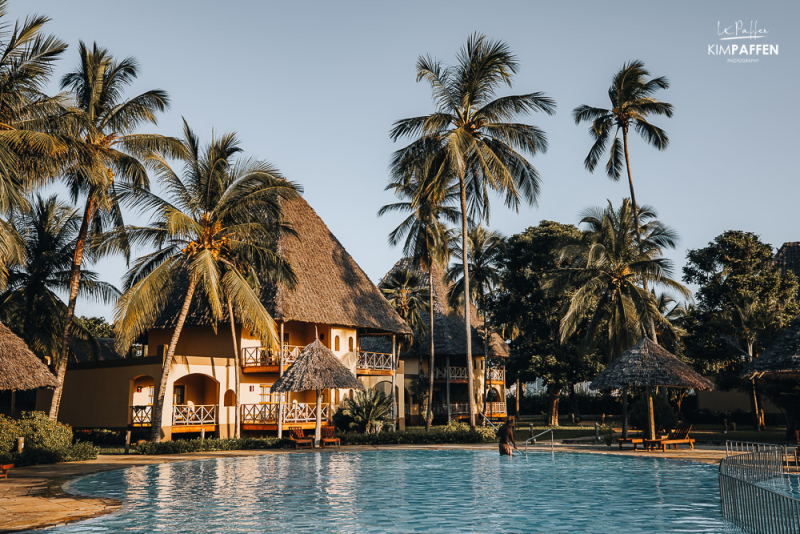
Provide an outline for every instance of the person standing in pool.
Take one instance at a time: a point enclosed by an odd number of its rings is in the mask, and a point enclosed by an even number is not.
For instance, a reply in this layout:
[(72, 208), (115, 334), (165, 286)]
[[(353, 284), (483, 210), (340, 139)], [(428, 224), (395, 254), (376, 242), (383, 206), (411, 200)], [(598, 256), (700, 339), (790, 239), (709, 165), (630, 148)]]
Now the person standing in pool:
[(500, 455), (506, 455), (513, 456), (511, 445), (516, 449), (514, 437), (514, 421), (512, 417), (507, 417), (505, 423), (501, 426), (497, 432), (497, 436), (499, 437), (499, 451)]

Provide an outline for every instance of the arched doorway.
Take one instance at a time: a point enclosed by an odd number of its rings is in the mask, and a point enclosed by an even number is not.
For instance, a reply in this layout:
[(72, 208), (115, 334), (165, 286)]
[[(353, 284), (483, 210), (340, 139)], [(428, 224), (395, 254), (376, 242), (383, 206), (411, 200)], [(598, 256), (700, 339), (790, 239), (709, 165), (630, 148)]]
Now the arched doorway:
[(131, 379), (129, 401), (130, 410), (128, 415), (130, 424), (135, 427), (142, 427), (151, 426), (152, 422), (152, 409), (154, 398), (154, 377), (147, 375), (141, 375)]
[[(172, 426), (184, 428), (188, 431), (194, 427), (207, 429), (217, 424), (218, 420), (219, 383), (213, 378), (207, 375), (198, 373), (191, 373), (176, 380), (173, 385), (172, 397), (173, 401)], [(177, 431), (173, 427), (173, 432)]]

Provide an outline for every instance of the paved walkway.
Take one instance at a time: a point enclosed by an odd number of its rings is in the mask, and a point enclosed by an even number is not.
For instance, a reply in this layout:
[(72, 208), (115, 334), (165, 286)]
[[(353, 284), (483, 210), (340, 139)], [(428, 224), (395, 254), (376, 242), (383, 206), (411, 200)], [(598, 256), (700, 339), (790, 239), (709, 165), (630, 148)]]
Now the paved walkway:
[[(283, 450), (226, 451), (177, 455), (149, 456), (131, 455), (100, 455), (96, 461), (78, 462), (24, 467), (11, 470), (7, 480), (0, 480), (0, 532), (16, 532), (68, 523), (117, 511), (122, 506), (118, 500), (74, 496), (63, 491), (62, 486), (68, 481), (77, 477), (104, 471), (142, 465), (212, 458), (301, 453), (305, 451)], [(555, 449), (560, 452), (575, 452), (668, 458), (716, 464), (725, 454), (724, 447), (705, 447), (692, 450), (682, 449), (665, 453), (625, 450), (620, 451), (617, 447), (564, 445), (556, 443)], [(452, 449), (497, 450), (497, 444), (475, 445), (408, 445), (380, 446), (381, 450), (418, 449)], [(344, 446), (341, 451), (354, 451), (379, 448), (372, 446)], [(550, 449), (549, 444), (540, 444), (534, 448), (540, 451)], [(324, 452), (331, 452), (337, 449), (328, 449)]]

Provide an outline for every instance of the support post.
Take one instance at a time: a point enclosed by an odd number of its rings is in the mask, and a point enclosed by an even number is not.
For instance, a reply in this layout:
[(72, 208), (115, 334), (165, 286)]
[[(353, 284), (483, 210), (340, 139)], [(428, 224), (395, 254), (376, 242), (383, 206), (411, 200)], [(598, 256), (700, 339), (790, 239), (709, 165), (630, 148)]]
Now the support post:
[(451, 412), (450, 386), (450, 373), (449, 354), (446, 358), (446, 402), (447, 418), (447, 422), (450, 423), (452, 415)]
[(16, 390), (12, 388), (11, 392), (10, 409), (10, 415), (12, 418), (15, 416), (16, 394)]
[(129, 454), (130, 453), (130, 449), (131, 435), (132, 433), (130, 429), (126, 430), (125, 445), (124, 450), (125, 454)]
[(396, 391), (396, 376), (398, 364), (397, 365), (396, 346), (396, 336), (394, 333), (392, 336), (392, 361), (393, 365), (392, 384), (392, 417), (396, 429), (398, 424), (397, 396)]
[(520, 415), (520, 397), (521, 393), (520, 389), (521, 385), (519, 378), (516, 381), (516, 388), (515, 411), (515, 415), (518, 419)]
[(622, 438), (627, 440), (628, 436), (628, 390), (627, 386), (622, 388), (623, 399), (622, 416)]
[(316, 415), (315, 436), (314, 445), (318, 448), (320, 447), (321, 435), (321, 393), (318, 387), (316, 390)]
[(648, 435), (648, 439), (655, 439), (655, 424), (654, 419), (653, 396), (653, 390), (650, 386), (647, 389), (647, 396), (648, 418), (648, 427), (647, 431)]
[[(284, 349), (284, 321), (281, 321), (280, 326), (279, 353), (279, 377), (283, 375)], [(282, 440), (283, 405), (283, 393), (279, 393), (278, 400), (277, 429), (277, 437)]]

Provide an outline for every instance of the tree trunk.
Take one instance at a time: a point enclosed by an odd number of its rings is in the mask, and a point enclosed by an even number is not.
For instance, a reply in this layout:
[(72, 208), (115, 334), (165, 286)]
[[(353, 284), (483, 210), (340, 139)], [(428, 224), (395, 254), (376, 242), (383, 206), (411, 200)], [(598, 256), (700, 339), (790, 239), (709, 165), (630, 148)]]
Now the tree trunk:
[(647, 431), (648, 439), (655, 439), (655, 423), (654, 418), (653, 395), (653, 388), (650, 387), (646, 388), (648, 416), (647, 425)]
[(450, 423), (452, 415), (451, 412), (450, 384), (450, 371), (449, 354), (446, 357), (446, 373), (445, 371), (446, 379), (446, 404), (447, 422)]
[[(752, 416), (754, 427), (757, 431), (761, 431), (760, 425), (759, 408), (758, 395), (755, 380), (751, 378), (750, 383), (750, 400)], [(747, 343), (747, 350), (749, 357), (749, 361), (753, 362), (753, 343)]]
[(471, 428), (475, 429), (475, 408), (473, 366), (471, 346), (471, 329), (469, 296), (470, 292), (469, 276), (468, 255), (469, 251), (468, 246), (468, 224), (465, 179), (463, 170), (459, 176), (460, 195), (462, 216), (462, 254), (464, 277), (464, 290), (465, 304), (464, 308), (466, 337), (466, 359), (468, 379), (468, 391), (469, 423)]
[[(489, 349), (489, 336), (487, 327), (486, 306), (484, 293), (482, 286), (481, 291), (481, 299), (483, 310), (484, 343), (484, 392), (483, 413), (486, 414), (487, 408), (488, 394), (490, 389), (489, 378), (490, 374), (489, 369), (490, 362)], [(483, 421), (483, 426), (485, 426), (485, 418)]]
[(162, 372), (159, 382), (158, 391), (153, 408), (151, 423), (152, 423), (151, 440), (156, 442), (161, 441), (162, 420), (167, 384), (172, 363), (178, 341), (187, 316), (196, 287), (197, 283), (196, 278), (192, 277), (190, 281), (181, 311), (166, 354), (163, 361)]
[(517, 379), (516, 382), (516, 391), (515, 414), (518, 419), (520, 415), (520, 406), (521, 384), (519, 379)]
[(429, 267), (429, 302), (430, 308), (429, 312), (430, 316), (430, 351), (429, 374), (429, 385), (427, 409), (426, 424), (426, 432), (429, 431), (432, 424), (432, 409), (434, 382), (434, 318), (435, 314), (434, 307), (434, 298), (433, 269)]
[(548, 389), (549, 397), (548, 401), (547, 426), (559, 426), (559, 422), (558, 418), (559, 414), (559, 401), (562, 388), (560, 386), (552, 385), (548, 385)]
[(316, 390), (316, 412), (315, 435), (315, 440), (314, 445), (318, 448), (320, 447), (321, 435), (321, 393), (319, 387)]
[(396, 376), (398, 366), (396, 344), (396, 337), (393, 333), (392, 338), (392, 363), (393, 371), (391, 383), (392, 391), (392, 412), (393, 424), (397, 426), (399, 417), (398, 408), (398, 403), (396, 381)]
[(68, 360), (70, 333), (73, 320), (80, 283), (80, 273), (87, 240), (88, 230), (94, 215), (95, 205), (91, 190), (86, 203), (83, 217), (77, 238), (71, 268), (69, 286), (70, 290), (67, 311), (65, 319), (62, 340), (61, 352), (57, 366), (56, 376), (57, 384), (54, 390), (49, 415), (50, 419), (57, 420), (63, 389)]
[(569, 387), (570, 391), (570, 398), (571, 408), (572, 412), (576, 418), (580, 419), (579, 407), (577, 397), (576, 388), (576, 384), (572, 383)]
[(628, 388), (623, 386), (622, 391), (623, 398), (622, 415), (622, 438), (627, 440), (628, 436)]
[(235, 423), (234, 434), (236, 438), (241, 438), (240, 410), (240, 380), (239, 376), (240, 370), (240, 365), (239, 350), (236, 333), (233, 309), (231, 302), (228, 299), (228, 309), (234, 352), (235, 374), (235, 393), (234, 397), (235, 413), (234, 421)]

